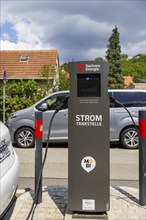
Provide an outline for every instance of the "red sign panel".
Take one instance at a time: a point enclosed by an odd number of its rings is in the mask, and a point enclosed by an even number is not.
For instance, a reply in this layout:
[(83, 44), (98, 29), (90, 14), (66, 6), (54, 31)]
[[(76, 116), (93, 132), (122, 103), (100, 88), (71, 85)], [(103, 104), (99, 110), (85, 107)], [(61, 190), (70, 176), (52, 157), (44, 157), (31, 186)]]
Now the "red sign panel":
[(42, 120), (36, 120), (35, 123), (35, 138), (42, 138), (43, 136), (43, 128), (42, 123), (43, 125)]
[(141, 138), (146, 138), (146, 120), (139, 120), (139, 133)]

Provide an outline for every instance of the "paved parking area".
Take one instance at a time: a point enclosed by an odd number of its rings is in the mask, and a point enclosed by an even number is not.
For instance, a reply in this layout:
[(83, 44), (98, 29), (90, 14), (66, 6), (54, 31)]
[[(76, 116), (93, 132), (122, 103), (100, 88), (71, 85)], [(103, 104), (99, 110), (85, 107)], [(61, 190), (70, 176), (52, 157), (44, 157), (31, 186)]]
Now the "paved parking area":
[[(112, 220), (146, 220), (146, 206), (140, 206), (138, 196), (138, 189), (125, 187), (116, 186), (114, 187), (110, 187), (110, 211), (107, 212), (107, 219)], [(30, 219), (37, 220), (68, 220), (72, 219), (72, 215), (67, 214), (66, 212), (68, 197), (68, 186), (49, 186), (43, 188), (43, 192), (42, 203), (37, 205), (33, 214)], [(13, 205), (7, 214), (2, 220), (26, 220), (32, 204), (34, 195), (34, 191), (30, 191), (25, 193), (20, 196)], [(83, 218), (83, 216), (79, 216), (83, 220), (88, 219), (89, 213), (88, 215), (85, 213), (86, 218)], [(97, 215), (93, 217), (97, 217), (93, 219), (98, 219)]]
[[(118, 148), (114, 147), (111, 147), (110, 152), (110, 173), (111, 185), (119, 185), (133, 187), (138, 187), (138, 178), (139, 180), (138, 171), (139, 173), (138, 166), (138, 150), (129, 150)], [(63, 185), (67, 185), (68, 173), (68, 150), (67, 146), (57, 144), (52, 146), (48, 149), (48, 153), (45, 165), (43, 172), (43, 179), (44, 177), (43, 185)], [(31, 188), (32, 190), (34, 187), (34, 178), (35, 174), (34, 170), (35, 166), (35, 148), (27, 149), (15, 148), (16, 151), (20, 159), (21, 166), (20, 167), (20, 174), (19, 189)], [(43, 148), (43, 152), (46, 150)]]
[[(131, 150), (121, 149), (114, 147), (110, 149), (110, 175), (111, 181), (110, 194), (110, 210), (107, 214), (108, 219), (115, 220), (113, 219), (122, 220), (139, 220), (137, 219), (146, 220), (146, 207), (142, 207), (139, 205), (138, 178), (138, 150)], [(47, 186), (43, 188), (43, 202), (36, 207), (32, 220), (67, 220), (72, 219), (72, 216), (67, 214), (66, 210), (68, 198), (68, 188), (67, 184), (68, 180), (68, 147), (53, 147), (49, 148), (49, 149), (47, 158), (43, 174), (43, 186)], [(30, 149), (26, 149), (14, 148), (19, 156), (21, 165), (20, 170), (20, 176), (19, 187), (17, 193), (18, 198), (9, 211), (3, 220), (25, 220), (30, 210), (31, 205), (33, 201), (34, 193), (34, 182), (35, 152), (34, 148)], [(45, 150), (43, 147), (43, 154)]]

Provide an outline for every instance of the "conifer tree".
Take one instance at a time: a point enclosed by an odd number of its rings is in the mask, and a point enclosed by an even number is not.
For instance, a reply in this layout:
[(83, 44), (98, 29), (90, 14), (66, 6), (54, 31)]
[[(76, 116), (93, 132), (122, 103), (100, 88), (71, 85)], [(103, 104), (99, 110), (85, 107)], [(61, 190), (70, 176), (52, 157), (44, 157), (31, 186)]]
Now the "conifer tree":
[(123, 88), (124, 86), (124, 82), (122, 74), (121, 63), (121, 54), (120, 39), (118, 29), (116, 25), (115, 27), (112, 31), (112, 33), (108, 41), (107, 49), (106, 54), (106, 59), (108, 60), (109, 64), (109, 69), (108, 84), (109, 88), (118, 89)]

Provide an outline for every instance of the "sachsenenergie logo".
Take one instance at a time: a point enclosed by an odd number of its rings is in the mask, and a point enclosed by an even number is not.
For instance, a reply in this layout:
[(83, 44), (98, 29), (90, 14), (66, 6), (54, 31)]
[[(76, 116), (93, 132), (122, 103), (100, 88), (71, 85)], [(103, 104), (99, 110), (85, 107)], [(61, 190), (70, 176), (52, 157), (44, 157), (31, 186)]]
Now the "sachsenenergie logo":
[(77, 66), (79, 72), (81, 72), (85, 70), (84, 64), (78, 64), (78, 68)]
[(78, 71), (81, 72), (85, 71), (88, 72), (92, 72), (90, 71), (95, 72), (100, 70), (100, 64), (93, 64), (95, 63), (91, 64), (85, 64), (79, 63), (77, 66)]

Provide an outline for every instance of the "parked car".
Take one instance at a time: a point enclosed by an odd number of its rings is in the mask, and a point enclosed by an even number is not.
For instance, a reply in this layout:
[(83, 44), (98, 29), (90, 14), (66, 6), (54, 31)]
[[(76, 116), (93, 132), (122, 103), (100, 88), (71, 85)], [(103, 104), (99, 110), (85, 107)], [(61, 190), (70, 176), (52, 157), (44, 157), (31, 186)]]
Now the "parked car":
[[(45, 143), (47, 139), (48, 127), (50, 120), (55, 108), (61, 103), (64, 98), (69, 95), (69, 91), (60, 91), (47, 96), (32, 106), (28, 108), (12, 113), (10, 117), (7, 122), (7, 126), (9, 127), (12, 139), (19, 147), (30, 147), (34, 146), (34, 131), (35, 111), (44, 111), (43, 116), (43, 140)], [(139, 140), (137, 132), (129, 115), (125, 109), (119, 105), (114, 103), (115, 102), (110, 101), (110, 109), (109, 107), (110, 114), (110, 141), (119, 141), (126, 148), (132, 149), (137, 148), (139, 144)], [(138, 126), (138, 111), (141, 110), (146, 109), (146, 91), (142, 90), (109, 90), (108, 92), (109, 96), (119, 101), (127, 107), (131, 114), (137, 126)], [(62, 110), (57, 113), (54, 119), (52, 126), (51, 132), (50, 141), (55, 142), (59, 141), (60, 142), (68, 142), (68, 106), (66, 105)]]
[(0, 121), (0, 219), (2, 219), (2, 217), (11, 203), (12, 200), (15, 195), (16, 190), (18, 185), (19, 165), (19, 160), (17, 155), (14, 150), (11, 142), (10, 135), (8, 128)]

